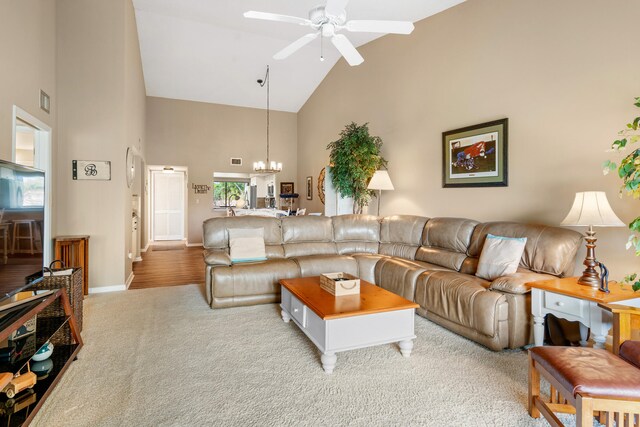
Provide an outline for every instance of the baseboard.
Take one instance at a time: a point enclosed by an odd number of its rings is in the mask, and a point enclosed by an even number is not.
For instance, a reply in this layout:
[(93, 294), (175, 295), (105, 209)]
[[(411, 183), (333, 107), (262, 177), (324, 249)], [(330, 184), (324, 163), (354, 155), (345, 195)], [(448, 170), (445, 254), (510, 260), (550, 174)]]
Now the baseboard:
[(203, 243), (202, 242), (200, 243), (188, 243), (187, 241), (186, 246), (189, 247), (203, 247)]
[(148, 249), (150, 245), (150, 242), (147, 242), (146, 246), (143, 248), (141, 248), (141, 252), (147, 252)]
[(122, 285), (106, 286), (102, 287), (90, 288), (89, 290), (89, 294), (94, 294), (105, 293), (110, 292), (125, 291), (127, 290), (127, 286), (123, 284)]
[(134, 259), (133, 258), (133, 262), (140, 262), (142, 261), (142, 257), (139, 256)]
[(135, 277), (133, 272), (131, 272), (125, 284), (127, 290), (128, 290), (134, 278)]

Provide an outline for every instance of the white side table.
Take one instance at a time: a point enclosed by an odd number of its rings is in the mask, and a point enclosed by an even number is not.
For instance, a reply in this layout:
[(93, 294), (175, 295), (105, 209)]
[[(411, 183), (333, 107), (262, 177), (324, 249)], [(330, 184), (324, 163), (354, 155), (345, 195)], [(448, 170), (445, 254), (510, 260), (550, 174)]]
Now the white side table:
[(590, 327), (595, 348), (603, 348), (609, 331), (612, 326), (612, 314), (598, 306), (599, 303), (623, 303), (630, 306), (640, 307), (640, 293), (635, 294), (629, 285), (624, 285), (610, 281), (608, 294), (588, 286), (577, 284), (577, 277), (532, 282), (527, 284), (532, 288), (532, 308), (534, 335), (534, 342), (537, 347), (543, 345), (544, 333), (544, 315), (551, 313), (557, 317), (572, 321), (580, 321), (581, 341), (582, 346), (587, 346), (588, 331)]

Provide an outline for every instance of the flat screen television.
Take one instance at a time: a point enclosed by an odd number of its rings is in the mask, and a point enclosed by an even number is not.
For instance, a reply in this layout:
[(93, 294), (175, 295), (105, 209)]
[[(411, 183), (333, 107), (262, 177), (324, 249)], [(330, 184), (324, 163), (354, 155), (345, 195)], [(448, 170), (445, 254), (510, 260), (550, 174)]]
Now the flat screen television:
[(42, 279), (43, 267), (44, 223), (45, 187), (45, 175), (43, 171), (0, 160), (0, 301), (10, 297), (32, 284)]

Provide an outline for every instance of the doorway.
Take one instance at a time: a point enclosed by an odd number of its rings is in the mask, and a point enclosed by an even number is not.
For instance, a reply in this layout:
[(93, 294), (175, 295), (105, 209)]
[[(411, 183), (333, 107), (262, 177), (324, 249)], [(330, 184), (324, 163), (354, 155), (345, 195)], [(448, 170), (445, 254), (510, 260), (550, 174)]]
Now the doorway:
[(186, 234), (186, 217), (185, 213), (186, 209), (186, 171), (171, 167), (165, 167), (160, 170), (151, 170), (151, 241), (180, 241), (185, 240)]
[(49, 265), (52, 257), (52, 246), (46, 242), (52, 242), (51, 229), (52, 180), (51, 151), (51, 142), (52, 128), (20, 108), (14, 105), (12, 119), (12, 162), (42, 170), (45, 174), (45, 201), (44, 218), (43, 254), (44, 265)]

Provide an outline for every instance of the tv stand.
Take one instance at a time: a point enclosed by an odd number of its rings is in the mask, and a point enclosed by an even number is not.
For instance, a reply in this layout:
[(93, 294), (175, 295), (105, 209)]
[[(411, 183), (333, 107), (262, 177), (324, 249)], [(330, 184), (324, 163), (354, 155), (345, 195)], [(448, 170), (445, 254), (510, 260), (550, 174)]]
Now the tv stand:
[(76, 357), (83, 344), (65, 289), (58, 289), (52, 292), (38, 296), (8, 308), (0, 307), (0, 342), (7, 340), (12, 334), (28, 321), (37, 315), (35, 332), (24, 339), (30, 342), (23, 346), (20, 354), (5, 362), (0, 362), (0, 372), (25, 372), (29, 361), (32, 368), (35, 362), (29, 360), (47, 341), (55, 341), (53, 353), (49, 359), (53, 363), (48, 363), (49, 369), (45, 372), (39, 372), (37, 381), (34, 387), (20, 392), (12, 399), (8, 399), (4, 393), (0, 393), (0, 426), (24, 426), (28, 425), (58, 382), (70, 364)]

